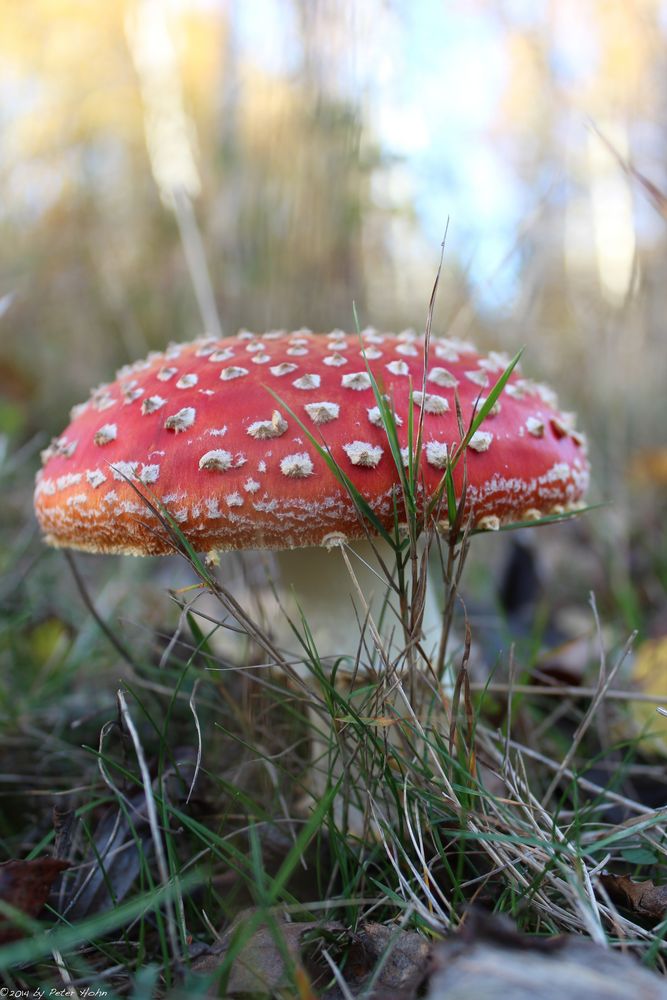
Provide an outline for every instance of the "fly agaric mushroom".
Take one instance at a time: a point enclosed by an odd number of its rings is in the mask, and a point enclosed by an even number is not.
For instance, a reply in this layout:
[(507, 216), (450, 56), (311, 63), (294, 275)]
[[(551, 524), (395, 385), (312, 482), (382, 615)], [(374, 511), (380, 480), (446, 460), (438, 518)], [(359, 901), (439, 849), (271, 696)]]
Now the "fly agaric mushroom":
[[(367, 561), (372, 550), (354, 503), (303, 428), (324, 445), (385, 527), (392, 530), (399, 479), (368, 372), (369, 368), (394, 411), (403, 458), (407, 464), (409, 409), (423, 414), (423, 442), (419, 473), (422, 499), (434, 494), (459, 438), (455, 393), (466, 426), (509, 361), (501, 354), (480, 355), (470, 344), (449, 339), (432, 339), (424, 381), (424, 339), (410, 330), (395, 336), (366, 329), (360, 336), (335, 331), (325, 336), (302, 330), (292, 333), (273, 331), (260, 336), (243, 330), (237, 336), (178, 344), (118, 371), (115, 382), (97, 387), (87, 402), (73, 408), (70, 426), (46, 448), (35, 491), (35, 510), (48, 544), (104, 553), (159, 554), (172, 552), (170, 540), (141, 494), (160, 500), (196, 550), (277, 549), (281, 576), (296, 597), (324, 655), (349, 652), (350, 579), (341, 559), (303, 547), (325, 547), (345, 539)], [(520, 376), (515, 371), (454, 472), (455, 487), (460, 491), (465, 467), (468, 509), (478, 526), (490, 528), (571, 508), (582, 497), (589, 476), (584, 443), (570, 414), (559, 412), (553, 392)], [(378, 577), (359, 560), (361, 591), (369, 595), (378, 589)], [(424, 632), (439, 633), (439, 611), (430, 597), (424, 616)]]

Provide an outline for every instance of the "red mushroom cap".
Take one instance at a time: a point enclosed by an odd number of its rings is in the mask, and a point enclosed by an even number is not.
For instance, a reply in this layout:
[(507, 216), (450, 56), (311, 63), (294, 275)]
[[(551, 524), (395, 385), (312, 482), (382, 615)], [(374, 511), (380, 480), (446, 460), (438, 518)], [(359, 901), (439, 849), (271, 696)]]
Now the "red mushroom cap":
[[(163, 528), (137, 491), (161, 501), (197, 550), (319, 545), (335, 533), (361, 538), (363, 529), (352, 501), (290, 411), (322, 442), (387, 528), (393, 526), (394, 496), (399, 480), (365, 364), (395, 408), (400, 445), (407, 450), (408, 406), (424, 410), (421, 479), (426, 497), (438, 487), (448, 458), (460, 440), (454, 396), (458, 393), (465, 426), (508, 363), (501, 354), (480, 355), (468, 343), (438, 338), (431, 341), (425, 395), (423, 390), (423, 338), (410, 331), (396, 335), (367, 330), (360, 337), (337, 331), (324, 336), (303, 330), (292, 333), (276, 331), (259, 336), (245, 331), (221, 340), (207, 338), (172, 346), (118, 372), (115, 382), (95, 388), (89, 401), (73, 408), (71, 425), (43, 452), (44, 466), (37, 478), (34, 509), (49, 544), (93, 551), (156, 554), (172, 551)], [(588, 470), (583, 437), (574, 430), (572, 415), (559, 412), (553, 392), (521, 377), (514, 371), (493, 411), (470, 441), (465, 459), (469, 505), (477, 522), (491, 527), (503, 521), (528, 519), (573, 505), (587, 488)], [(458, 462), (454, 482), (461, 488), (464, 461)]]

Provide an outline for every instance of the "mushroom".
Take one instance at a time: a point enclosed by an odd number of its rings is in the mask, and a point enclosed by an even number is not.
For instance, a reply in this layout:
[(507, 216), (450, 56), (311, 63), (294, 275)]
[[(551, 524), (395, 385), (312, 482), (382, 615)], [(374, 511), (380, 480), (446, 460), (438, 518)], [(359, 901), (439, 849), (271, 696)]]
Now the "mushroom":
[[(386, 543), (372, 542), (348, 492), (333, 473), (315, 442), (320, 442), (368, 504), (378, 522), (392, 531), (399, 477), (369, 372), (394, 412), (402, 458), (407, 465), (410, 416), (424, 418), (419, 477), (422, 500), (431, 496), (440, 484), (450, 456), (460, 439), (457, 406), (466, 427), (509, 361), (500, 353), (480, 354), (467, 342), (433, 338), (424, 379), (424, 339), (410, 331), (396, 335), (367, 330), (359, 336), (336, 331), (325, 336), (304, 330), (293, 333), (273, 331), (260, 336), (242, 330), (237, 336), (173, 345), (119, 371), (114, 382), (94, 389), (89, 400), (73, 409), (69, 426), (45, 451), (35, 490), (35, 511), (48, 544), (105, 553), (160, 554), (172, 552), (169, 536), (140, 493), (161, 502), (196, 550), (274, 549), (286, 598), (297, 601), (323, 656), (357, 653), (352, 598), (362, 619), (369, 609), (376, 621), (387, 590), (375, 571), (374, 543), (388, 562), (394, 557)], [(506, 522), (529, 520), (574, 506), (586, 490), (588, 475), (585, 442), (550, 390), (519, 375), (515, 369), (483, 424), (470, 439), (465, 457), (454, 469), (454, 487), (461, 492), (465, 466), (467, 511), (479, 527), (496, 528)], [(423, 622), (425, 640), (432, 649), (439, 636), (440, 616), (434, 597), (428, 593)], [(276, 642), (297, 658), (303, 652), (290, 630), (276, 617)], [(343, 556), (352, 551), (359, 587), (353, 588)], [(387, 614), (384, 638), (396, 630), (396, 619)], [(368, 607), (358, 606), (361, 592)]]
[[(120, 370), (112, 383), (95, 388), (88, 401), (73, 408), (69, 427), (45, 449), (35, 491), (35, 510), (48, 544), (96, 552), (162, 555), (173, 550), (170, 541), (139, 494), (143, 492), (163, 503), (196, 550), (269, 549), (276, 550), (281, 569), (308, 619), (322, 622), (317, 634), (325, 637), (323, 653), (338, 653), (349, 644), (349, 577), (343, 562), (326, 550), (346, 540), (362, 559), (374, 561), (366, 530), (346, 489), (336, 479), (312, 439), (322, 442), (386, 528), (392, 529), (398, 474), (369, 376), (369, 369), (394, 410), (403, 458), (407, 464), (408, 410), (424, 414), (420, 476), (425, 498), (436, 490), (459, 436), (455, 394), (466, 426), (509, 360), (495, 351), (484, 357), (466, 342), (434, 338), (425, 381), (422, 339), (410, 331), (397, 335), (365, 331), (359, 336), (336, 331), (324, 337), (304, 330), (293, 333), (273, 331), (258, 337), (246, 331), (221, 340), (206, 338), (174, 346)], [(466, 465), (468, 507), (479, 527), (498, 528), (503, 522), (528, 520), (575, 505), (586, 489), (588, 474), (585, 443), (570, 414), (559, 412), (554, 392), (513, 372), (482, 427), (470, 438), (465, 463), (459, 462), (453, 476), (459, 490)], [(377, 576), (356, 560), (365, 594), (377, 589)], [(438, 626), (436, 608), (426, 614), (425, 631)]]

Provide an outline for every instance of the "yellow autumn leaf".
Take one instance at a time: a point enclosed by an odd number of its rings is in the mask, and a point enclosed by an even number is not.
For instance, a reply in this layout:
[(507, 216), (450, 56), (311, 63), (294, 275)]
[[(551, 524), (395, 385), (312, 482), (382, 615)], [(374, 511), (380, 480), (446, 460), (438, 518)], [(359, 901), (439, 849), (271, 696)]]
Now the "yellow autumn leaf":
[[(642, 693), (659, 695), (667, 692), (667, 635), (658, 638), (646, 640), (638, 650), (633, 667), (632, 678), (636, 686)], [(630, 707), (633, 723), (638, 733), (642, 734), (641, 748), (667, 757), (667, 720), (657, 713), (657, 703), (631, 701)]]

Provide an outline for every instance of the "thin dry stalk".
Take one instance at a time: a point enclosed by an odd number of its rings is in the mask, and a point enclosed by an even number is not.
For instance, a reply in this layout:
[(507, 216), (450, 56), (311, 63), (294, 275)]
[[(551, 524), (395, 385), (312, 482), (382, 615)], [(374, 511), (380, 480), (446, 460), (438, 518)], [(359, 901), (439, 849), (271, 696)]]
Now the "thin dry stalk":
[[(122, 721), (131, 738), (141, 775), (148, 820), (159, 873), (162, 884), (166, 890), (171, 882), (162, 837), (160, 830), (150, 774), (140, 739), (127, 705), (123, 692), (119, 689), (116, 694)], [(171, 896), (167, 893), (164, 900), (165, 918), (172, 956), (176, 969), (180, 968), (182, 962), (176, 927), (175, 914)]]
[[(596, 796), (604, 796), (610, 803), (614, 803), (640, 815), (654, 815), (655, 810), (600, 785), (578, 774), (543, 754), (514, 740), (509, 740), (509, 746), (524, 755), (542, 764), (552, 771), (560, 771), (563, 777), (575, 782), (584, 791)], [(491, 742), (494, 738), (494, 734), (484, 726), (479, 726), (478, 731), (488, 738), (489, 742), (485, 744), (485, 752), (501, 763), (503, 759), (497, 751), (495, 753)]]
[(207, 334), (219, 339), (224, 336), (218, 312), (206, 257), (206, 252), (192, 202), (186, 191), (181, 188), (172, 192), (174, 211), (185, 256), (201, 318)]
[[(58, 991), (59, 995), (64, 995), (75, 998), (75, 1000), (79, 1000), (80, 995), (68, 970), (61, 952), (54, 949), (52, 953), (56, 967), (64, 985), (63, 991)], [(24, 995), (21, 991), (10, 991), (6, 994), (2, 995)]]
[(188, 792), (185, 802), (188, 804), (193, 793), (201, 766), (202, 754), (202, 733), (199, 718), (197, 713), (195, 699), (201, 678), (197, 678), (194, 684), (189, 701), (190, 708), (194, 721), (197, 734), (197, 753), (194, 771)]
[[(447, 558), (445, 562), (442, 556), (442, 547), (439, 535), (439, 549), (442, 574), (445, 590), (445, 596), (443, 608), (443, 623), (438, 650), (435, 661), (435, 671), (438, 681), (442, 680), (446, 666), (446, 658), (453, 621), (454, 612), (459, 594), (459, 588), (470, 545), (470, 531), (471, 525), (470, 521), (465, 525), (461, 538), (457, 540), (458, 533), (452, 527), (447, 537)], [(463, 507), (461, 502), (459, 509), (462, 513)]]
[[(507, 688), (507, 701), (505, 723), (506, 730), (503, 766), (503, 771), (505, 770), (508, 761), (512, 727), (513, 694), (515, 689), (516, 665), (515, 650), (514, 644), (511, 644), (509, 652), (509, 682)], [(474, 690), (472, 683), (470, 688)]]
[[(600, 700), (632, 701), (640, 703), (655, 704), (662, 702), (667, 702), (667, 694), (655, 694), (638, 691), (611, 689), (600, 691), (599, 687), (592, 688), (586, 686), (544, 685), (521, 684), (498, 682), (479, 682), (471, 681), (470, 685), (472, 692), (486, 692), (496, 694), (522, 694), (547, 697), (575, 699), (580, 698), (592, 698), (599, 695)], [(667, 715), (667, 711), (660, 713)]]

